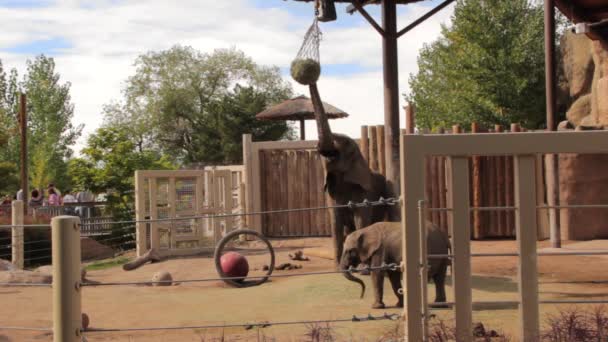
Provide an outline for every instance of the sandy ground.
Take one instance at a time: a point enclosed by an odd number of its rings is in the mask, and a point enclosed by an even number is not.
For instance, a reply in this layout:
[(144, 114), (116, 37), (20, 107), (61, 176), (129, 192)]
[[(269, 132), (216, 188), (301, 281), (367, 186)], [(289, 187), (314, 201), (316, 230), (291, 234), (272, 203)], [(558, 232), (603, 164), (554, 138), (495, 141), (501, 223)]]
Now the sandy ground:
[[(359, 288), (336, 274), (300, 277), (278, 278), (257, 287), (237, 289), (218, 281), (202, 283), (185, 283), (168, 287), (132, 286), (87, 287), (83, 289), (82, 308), (91, 318), (91, 328), (126, 328), (168, 326), (189, 326), (246, 322), (330, 319), (398, 312), (402, 310), (390, 307), (385, 310), (371, 310), (372, 296), (370, 286), (364, 299), (359, 299)], [(608, 256), (548, 256), (539, 258), (540, 284), (540, 299), (608, 299), (608, 275), (605, 271), (608, 260)], [(86, 333), (87, 341), (221, 341), (222, 334), (226, 341), (310, 341), (311, 325), (277, 326), (246, 330), (242, 328), (170, 331)], [(0, 288), (0, 326), (51, 327), (52, 304), (50, 288), (5, 288)], [(506, 257), (487, 257), (473, 259), (473, 297), (474, 301), (491, 300), (517, 300), (517, 259)], [(217, 277), (212, 258), (204, 256), (168, 260), (146, 265), (136, 271), (126, 272), (119, 267), (89, 272), (88, 279), (99, 282), (128, 281), (148, 281), (155, 272), (162, 270), (169, 271), (176, 280)], [(319, 256), (327, 256), (330, 243), (329, 239), (296, 239), (275, 241), (277, 264), (290, 261), (286, 254), (303, 247), (312, 260), (296, 262), (304, 267), (299, 270), (275, 271), (275, 274), (294, 274), (332, 269), (332, 261)], [(401, 323), (386, 321), (360, 323), (336, 323), (331, 326), (338, 340), (375, 341)], [(483, 322), (489, 328), (503, 331), (511, 335), (517, 335), (517, 310), (512, 308), (497, 310), (482, 310), (474, 312), (474, 320)], [(472, 243), (472, 253), (516, 251), (516, 241), (485, 241)], [(51, 341), (50, 333), (0, 331), (0, 341)], [(567, 243), (565, 247), (574, 250), (608, 249), (608, 241), (593, 241), (580, 243)], [(262, 265), (268, 263), (268, 255), (252, 253), (247, 257), (253, 274), (260, 274)], [(385, 287), (385, 303), (390, 306), (397, 301), (387, 283)], [(541, 313), (545, 315), (558, 309), (556, 305), (541, 305)], [(451, 319), (451, 310), (437, 310), (438, 317)], [(434, 287), (430, 284), (429, 295), (433, 300)], [(548, 242), (540, 242), (539, 249), (547, 248)], [(452, 289), (448, 287), (448, 300), (452, 300)], [(368, 284), (370, 277), (363, 277)]]

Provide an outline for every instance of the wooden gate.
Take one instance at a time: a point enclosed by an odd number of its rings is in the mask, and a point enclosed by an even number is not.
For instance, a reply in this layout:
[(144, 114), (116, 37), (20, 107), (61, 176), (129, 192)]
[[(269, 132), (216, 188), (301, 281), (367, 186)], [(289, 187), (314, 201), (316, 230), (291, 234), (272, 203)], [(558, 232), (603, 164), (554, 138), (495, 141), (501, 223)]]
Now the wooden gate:
[(136, 207), (136, 221), (149, 220), (153, 222), (137, 222), (137, 254), (141, 255), (151, 248), (155, 248), (164, 255), (183, 255), (197, 253), (205, 249), (211, 249), (224, 234), (238, 228), (242, 228), (242, 220), (239, 216), (216, 218), (204, 217), (208, 215), (219, 215), (240, 212), (242, 208), (244, 187), (241, 166), (230, 166), (226, 167), (210, 167), (202, 170), (154, 171), (135, 171)]

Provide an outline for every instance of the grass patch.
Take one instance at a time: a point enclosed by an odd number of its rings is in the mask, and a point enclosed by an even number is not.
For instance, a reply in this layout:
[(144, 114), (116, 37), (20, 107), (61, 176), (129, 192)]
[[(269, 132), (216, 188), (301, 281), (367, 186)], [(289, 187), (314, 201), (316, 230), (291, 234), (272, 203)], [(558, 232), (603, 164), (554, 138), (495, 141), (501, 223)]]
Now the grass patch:
[(129, 262), (130, 259), (126, 257), (118, 257), (116, 258), (94, 262), (86, 266), (86, 270), (88, 271), (101, 270), (107, 269), (119, 266), (121, 266), (126, 263)]

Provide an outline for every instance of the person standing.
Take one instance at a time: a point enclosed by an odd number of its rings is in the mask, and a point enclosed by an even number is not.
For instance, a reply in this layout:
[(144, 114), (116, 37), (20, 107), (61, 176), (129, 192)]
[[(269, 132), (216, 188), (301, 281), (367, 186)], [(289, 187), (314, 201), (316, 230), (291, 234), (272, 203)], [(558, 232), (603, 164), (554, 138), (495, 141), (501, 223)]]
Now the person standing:
[(48, 205), (51, 206), (57, 206), (61, 205), (61, 200), (54, 188), (49, 188), (48, 191)]
[(31, 207), (35, 207), (42, 206), (44, 197), (42, 192), (37, 189), (33, 189), (31, 193), (31, 197), (28, 205)]

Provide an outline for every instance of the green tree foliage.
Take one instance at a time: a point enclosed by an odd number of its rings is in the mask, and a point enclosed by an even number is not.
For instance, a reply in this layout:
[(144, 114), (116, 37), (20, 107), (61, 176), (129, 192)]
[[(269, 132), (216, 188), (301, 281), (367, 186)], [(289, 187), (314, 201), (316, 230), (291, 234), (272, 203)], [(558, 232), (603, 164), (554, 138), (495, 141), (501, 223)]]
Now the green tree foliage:
[(123, 127), (132, 136), (140, 150), (147, 148), (158, 149), (184, 163), (214, 164), (240, 162), (241, 133), (252, 133), (255, 139), (275, 140), (292, 137), (291, 128), (284, 122), (257, 122), (253, 116), (269, 105), (288, 98), (292, 93), (289, 84), (282, 79), (278, 68), (259, 66), (241, 52), (235, 49), (217, 50), (209, 54), (199, 52), (189, 47), (176, 46), (168, 50), (148, 53), (137, 58), (135, 64), (137, 71), (127, 82), (124, 92), (124, 102), (107, 105), (105, 111), (106, 127)]
[(81, 157), (70, 159), (69, 166), (69, 174), (76, 190), (83, 190), (87, 189), (95, 193), (105, 193), (109, 209), (112, 215), (117, 218), (131, 218), (133, 214), (129, 213), (134, 201), (134, 174), (136, 170), (151, 169), (173, 169), (173, 165), (156, 151), (139, 151), (137, 144), (126, 130), (116, 127), (103, 127), (96, 130), (88, 139), (86, 147), (81, 150)]
[(419, 73), (410, 76), (411, 92), (405, 96), (407, 101), (412, 101), (416, 104), (417, 126), (427, 128), (446, 127), (454, 124), (469, 125), (474, 121), (483, 125), (508, 124), (516, 121), (529, 128), (541, 128), (544, 122), (545, 112), (544, 82), (543, 17), (542, 4), (536, 1), (522, 0), (500, 1), (476, 0), (463, 0), (457, 2), (450, 27), (443, 26), (441, 38), (423, 48), (418, 59)]
[(75, 127), (72, 123), (74, 108), (70, 96), (70, 82), (60, 83), (60, 76), (55, 70), (55, 64), (53, 59), (40, 55), (34, 59), (26, 61), (27, 71), (19, 82), (17, 71), (13, 69), (8, 76), (4, 71), (0, 63), (0, 123), (4, 128), (0, 134), (5, 136), (6, 142), (0, 152), (0, 161), (11, 165), (15, 170), (20, 162), (20, 133), (18, 119), (19, 92), (27, 93), (28, 137), (28, 166), (30, 173), (30, 183), (32, 187), (43, 188), (50, 182), (54, 182), (60, 189), (69, 186), (69, 178), (67, 174), (67, 162), (73, 153), (70, 147), (81, 134), (82, 126)]

